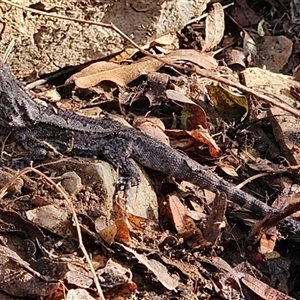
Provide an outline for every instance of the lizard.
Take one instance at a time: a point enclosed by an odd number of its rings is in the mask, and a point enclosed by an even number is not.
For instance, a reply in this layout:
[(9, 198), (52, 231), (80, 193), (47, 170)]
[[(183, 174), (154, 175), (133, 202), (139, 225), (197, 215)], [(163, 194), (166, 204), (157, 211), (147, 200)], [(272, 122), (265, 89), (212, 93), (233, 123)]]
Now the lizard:
[[(119, 168), (124, 181), (132, 185), (138, 184), (139, 180), (138, 172), (130, 159), (134, 160), (141, 165), (150, 169), (161, 172), (176, 179), (188, 181), (202, 188), (215, 192), (224, 192), (229, 200), (249, 210), (262, 216), (278, 211), (232, 184), (184, 154), (152, 137), (141, 132), (137, 129), (124, 125), (106, 113), (97, 119), (81, 116), (73, 112), (60, 110), (49, 105), (44, 106), (35, 102), (15, 78), (4, 64), (0, 62), (0, 125), (12, 129), (15, 137), (29, 153), (26, 160), (40, 160), (46, 157), (50, 146), (62, 153), (86, 157), (104, 157), (115, 166)], [(300, 221), (291, 217), (287, 217), (279, 223), (281, 228), (288, 230), (291, 238), (300, 241)]]

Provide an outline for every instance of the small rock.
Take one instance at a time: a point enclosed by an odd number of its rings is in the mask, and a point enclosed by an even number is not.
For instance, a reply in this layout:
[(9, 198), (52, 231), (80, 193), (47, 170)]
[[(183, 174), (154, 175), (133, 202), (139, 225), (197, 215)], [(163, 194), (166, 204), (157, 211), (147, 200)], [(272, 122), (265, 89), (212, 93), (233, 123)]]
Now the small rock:
[[(24, 183), (23, 179), (19, 177), (8, 187), (7, 192), (12, 195), (20, 193)], [(0, 171), (0, 188), (4, 187), (13, 177), (13, 175), (9, 173), (4, 171)]]
[(76, 194), (81, 191), (82, 187), (83, 189), (81, 178), (76, 172), (72, 171), (64, 173), (61, 177), (61, 183), (65, 190), (70, 194)]

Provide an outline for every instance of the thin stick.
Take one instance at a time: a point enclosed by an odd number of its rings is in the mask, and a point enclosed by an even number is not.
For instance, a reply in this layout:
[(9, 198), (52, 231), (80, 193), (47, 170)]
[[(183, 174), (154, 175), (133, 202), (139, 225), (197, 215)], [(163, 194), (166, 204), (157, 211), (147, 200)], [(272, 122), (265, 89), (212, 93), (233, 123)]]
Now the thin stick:
[(79, 23), (83, 23), (87, 24), (100, 26), (102, 27), (111, 28), (111, 25), (107, 23), (98, 22), (76, 18), (69, 17), (57, 14), (51, 13), (27, 7), (10, 1), (5, 0), (1, 0), (0, 2), (2, 2), (14, 7), (27, 11), (41, 15), (57, 19), (61, 19), (65, 20), (72, 21)]

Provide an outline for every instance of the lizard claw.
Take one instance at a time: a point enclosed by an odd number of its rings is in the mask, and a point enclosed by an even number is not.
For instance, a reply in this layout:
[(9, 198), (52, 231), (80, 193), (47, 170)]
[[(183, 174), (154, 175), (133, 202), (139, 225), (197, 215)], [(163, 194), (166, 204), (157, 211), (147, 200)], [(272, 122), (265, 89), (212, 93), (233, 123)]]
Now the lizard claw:
[(130, 177), (119, 177), (116, 184), (116, 189), (119, 191), (125, 191), (125, 192), (131, 188), (133, 186), (137, 186), (138, 184), (138, 180), (136, 178)]
[[(115, 193), (115, 197), (118, 199), (119, 198), (128, 199), (130, 194), (129, 191), (131, 187), (136, 186), (138, 185), (139, 181), (137, 178), (133, 177), (119, 177), (116, 183)], [(122, 196), (120, 196), (120, 191), (122, 194)]]

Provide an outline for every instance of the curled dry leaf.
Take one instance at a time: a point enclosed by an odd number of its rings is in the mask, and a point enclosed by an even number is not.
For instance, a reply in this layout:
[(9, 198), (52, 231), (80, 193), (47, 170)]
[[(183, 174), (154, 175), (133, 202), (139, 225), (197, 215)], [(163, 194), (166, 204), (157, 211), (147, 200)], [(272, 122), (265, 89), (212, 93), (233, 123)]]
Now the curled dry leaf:
[[(101, 62), (97, 63), (99, 68), (96, 72), (94, 68), (90, 70), (84, 69), (84, 74), (78, 73), (74, 75), (73, 79), (77, 87), (82, 88), (88, 88), (92, 87), (96, 85), (102, 81), (107, 80), (115, 82), (118, 86), (125, 86), (132, 81), (142, 75), (148, 74), (150, 72), (156, 71), (165, 64), (157, 60), (153, 59), (145, 59), (133, 64), (127, 65), (120, 65), (108, 62)], [(89, 75), (86, 74), (89, 73)]]
[(207, 129), (207, 117), (205, 111), (198, 105), (194, 103), (192, 104), (186, 103), (182, 111), (181, 120), (181, 126), (187, 130), (191, 130), (198, 129), (200, 125), (202, 129)]
[(192, 248), (199, 248), (210, 247), (211, 243), (206, 240), (203, 236), (202, 232), (196, 225), (192, 218), (186, 215), (183, 217), (184, 228), (182, 231), (178, 233), (178, 237), (182, 237), (191, 249)]
[[(172, 90), (167, 90), (166, 94), (168, 98), (179, 102), (184, 103), (184, 107), (182, 111), (181, 122), (181, 126), (186, 129), (185, 132), (187, 134), (181, 133), (176, 130), (177, 137), (186, 137), (186, 134), (192, 137), (195, 140), (206, 145), (208, 145), (209, 151), (212, 157), (218, 157), (221, 155), (221, 151), (217, 145), (207, 129), (207, 117), (205, 112), (202, 108), (187, 97), (183, 95), (179, 92)], [(167, 132), (171, 134), (169, 135), (174, 137), (175, 132), (172, 133), (169, 131)]]
[(215, 49), (222, 39), (224, 35), (225, 24), (224, 19), (224, 12), (223, 8), (221, 4), (217, 2), (218, 3), (213, 3), (211, 8), (206, 19), (206, 24), (205, 33), (206, 35), (205, 40), (202, 51), (211, 51)]
[(178, 236), (183, 238), (188, 245), (192, 248), (199, 247), (205, 247), (210, 245), (210, 243), (206, 241), (203, 237), (201, 230), (197, 227), (193, 219), (189, 216), (192, 212), (188, 212), (186, 207), (182, 204), (178, 197), (172, 194), (169, 198), (169, 204), (171, 216), (173, 222), (176, 229), (178, 233)]
[(208, 148), (209, 152), (212, 157), (216, 158), (220, 157), (221, 153), (221, 150), (216, 143), (210, 134), (207, 129), (202, 128), (201, 124), (200, 126), (199, 124), (199, 129), (189, 131), (185, 131), (189, 134), (197, 141), (204, 144), (208, 146)]
[[(165, 63), (153, 58), (145, 57), (140, 60), (129, 65), (121, 65), (110, 62), (103, 61), (92, 64), (70, 78), (66, 83), (67, 84), (74, 81), (77, 87), (82, 88), (90, 88), (105, 80), (114, 82), (118, 85), (123, 87), (137, 78), (142, 75), (145, 75), (151, 72), (154, 72), (161, 68)], [(207, 54), (198, 52), (194, 50), (176, 50), (169, 54), (161, 57), (166, 61), (172, 63), (180, 61), (188, 61), (206, 69), (215, 69), (218, 65), (216, 60), (211, 56)]]
[(199, 123), (202, 127), (207, 128), (206, 114), (204, 110), (197, 104), (193, 101), (181, 93), (177, 91), (173, 90), (166, 90), (166, 96), (170, 99), (180, 103), (184, 103), (184, 107), (182, 111), (181, 124), (182, 127), (188, 129), (193, 129), (198, 128)]
[(134, 126), (139, 129), (144, 133), (160, 141), (165, 144), (169, 145), (170, 144), (169, 139), (164, 132), (165, 128), (163, 122), (158, 118), (150, 117), (152, 118), (140, 117), (136, 117), (134, 120)]
[(218, 165), (222, 170), (222, 171), (229, 175), (233, 177), (238, 177), (238, 175), (234, 167), (235, 166), (233, 166), (228, 163), (226, 163), (222, 161), (219, 161), (214, 164)]

